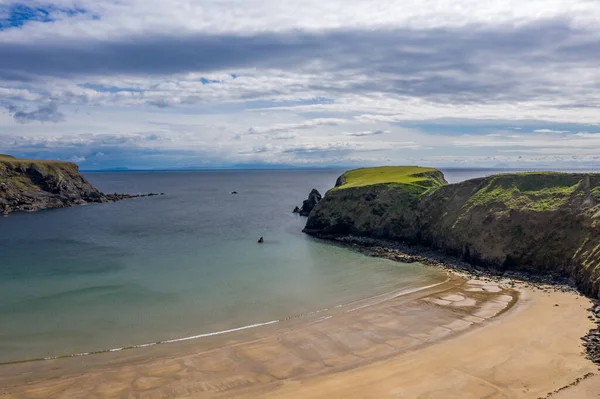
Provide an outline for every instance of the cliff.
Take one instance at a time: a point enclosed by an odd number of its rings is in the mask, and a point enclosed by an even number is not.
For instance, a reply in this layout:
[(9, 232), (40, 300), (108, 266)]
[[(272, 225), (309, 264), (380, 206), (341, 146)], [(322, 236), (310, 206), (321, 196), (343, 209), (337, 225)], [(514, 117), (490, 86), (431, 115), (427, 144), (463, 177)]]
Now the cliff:
[(334, 188), (328, 191), (324, 197), (310, 214), (304, 232), (316, 235), (354, 235), (412, 241), (418, 233), (417, 210), (421, 196), (429, 190), (447, 184), (441, 172), (430, 168), (408, 167), (381, 167), (375, 168), (360, 169), (349, 171), (339, 177)]
[[(600, 298), (600, 174), (530, 173), (499, 175), (471, 180), (455, 184), (446, 184), (441, 172), (430, 169), (397, 167), (365, 169), (347, 172), (339, 178), (335, 188), (330, 190), (309, 216), (304, 232), (319, 236), (339, 236), (350, 235), (397, 240), (412, 244), (425, 245), (474, 264), (492, 267), (501, 271), (512, 270), (572, 278), (586, 294)], [(371, 173), (379, 178), (356, 178)]]
[(16, 211), (31, 211), (48, 208), (64, 207), (88, 203), (97, 203), (137, 197), (132, 195), (122, 194), (113, 194), (107, 195), (102, 193), (95, 188), (80, 174), (76, 164), (68, 162), (20, 159), (5, 155), (0, 155), (0, 213), (7, 214)]

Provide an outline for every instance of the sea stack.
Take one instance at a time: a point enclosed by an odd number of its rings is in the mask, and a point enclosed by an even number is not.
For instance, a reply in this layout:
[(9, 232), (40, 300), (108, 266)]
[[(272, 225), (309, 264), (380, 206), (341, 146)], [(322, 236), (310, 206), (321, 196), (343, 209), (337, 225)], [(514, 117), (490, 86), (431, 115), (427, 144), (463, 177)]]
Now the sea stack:
[(301, 208), (295, 207), (293, 212), (301, 215), (302, 216), (308, 216), (317, 204), (322, 198), (322, 197), (318, 190), (313, 188), (310, 193), (307, 199), (303, 201), (303, 204)]

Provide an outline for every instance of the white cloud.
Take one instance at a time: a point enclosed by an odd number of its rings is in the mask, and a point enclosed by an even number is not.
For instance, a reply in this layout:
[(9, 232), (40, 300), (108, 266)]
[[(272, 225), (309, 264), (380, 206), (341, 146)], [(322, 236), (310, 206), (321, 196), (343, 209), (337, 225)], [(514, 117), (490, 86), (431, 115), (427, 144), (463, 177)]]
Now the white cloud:
[[(90, 0), (55, 0), (50, 3), (61, 9), (83, 9), (87, 12), (70, 18), (56, 11), (52, 16), (57, 19), (54, 24), (32, 23), (25, 25), (22, 31), (9, 32), (9, 39), (32, 40), (47, 39), (48, 35), (56, 37), (116, 37), (122, 34), (165, 32), (208, 32), (215, 33), (232, 32), (255, 33), (267, 30), (278, 31), (293, 29), (319, 30), (348, 27), (361, 28), (377, 28), (393, 26), (406, 26), (420, 28), (454, 27), (475, 24), (521, 24), (535, 20), (567, 17), (573, 19), (575, 24), (585, 26), (594, 25), (600, 17), (596, 2), (583, 0), (531, 0), (524, 2), (517, 0), (463, 0), (458, 8), (451, 0), (407, 0), (400, 2), (390, 2), (351, 0), (335, 0), (329, 1), (305, 0), (301, 2), (289, 0), (274, 2), (263, 0), (202, 0), (178, 0), (174, 2), (166, 2), (159, 0), (105, 0), (101, 2)], [(46, 7), (49, 1), (30, 0), (26, 3), (32, 7)]]
[[(32, 20), (17, 28), (0, 27), (0, 151), (76, 159), (85, 164), (107, 159), (116, 164), (137, 151), (147, 155), (149, 164), (157, 157), (188, 157), (188, 162), (372, 163), (426, 160), (444, 162), (499, 162), (508, 150), (520, 151), (512, 162), (564, 162), (571, 153), (591, 161), (589, 151), (600, 150), (599, 132), (581, 125), (600, 123), (600, 73), (597, 67), (600, 57), (600, 3), (586, 0), (464, 0), (459, 7), (451, 0), (412, 0), (393, 2), (350, 0), (315, 1), (217, 0), (165, 2), (161, 0), (32, 0), (25, 3), (31, 8), (51, 6), (50, 23)], [(9, 19), (11, 1), (0, 1), (0, 21)], [(480, 158), (471, 155), (474, 148), (484, 153)]]
[(553, 133), (558, 134), (569, 133), (569, 131), (565, 130), (561, 130), (543, 129), (538, 129), (534, 130), (534, 133)]

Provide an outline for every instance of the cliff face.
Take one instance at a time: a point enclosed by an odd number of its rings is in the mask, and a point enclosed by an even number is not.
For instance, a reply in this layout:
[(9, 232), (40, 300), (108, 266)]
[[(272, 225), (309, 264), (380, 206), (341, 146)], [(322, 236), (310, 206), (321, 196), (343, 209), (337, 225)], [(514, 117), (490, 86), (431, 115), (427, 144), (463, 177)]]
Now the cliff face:
[(305, 231), (314, 235), (355, 235), (398, 240), (426, 245), (476, 264), (489, 266), (502, 270), (515, 270), (571, 277), (585, 293), (595, 297), (600, 297), (600, 174), (526, 173), (492, 176), (450, 185), (440, 184), (418, 190), (405, 184), (397, 183), (339, 187), (330, 191), (309, 216)]
[(421, 196), (430, 189), (447, 184), (442, 173), (434, 169), (411, 167), (381, 167), (350, 171), (339, 177), (334, 188), (328, 191), (324, 197), (310, 214), (304, 231), (310, 234), (321, 235), (361, 235), (380, 238), (387, 238), (412, 241), (418, 233), (417, 210)]
[(109, 199), (91, 185), (79, 172), (76, 164), (67, 162), (30, 160), (26, 160), (0, 155), (0, 213), (8, 214), (15, 211), (28, 211), (56, 207), (63, 207), (93, 202), (105, 202)]

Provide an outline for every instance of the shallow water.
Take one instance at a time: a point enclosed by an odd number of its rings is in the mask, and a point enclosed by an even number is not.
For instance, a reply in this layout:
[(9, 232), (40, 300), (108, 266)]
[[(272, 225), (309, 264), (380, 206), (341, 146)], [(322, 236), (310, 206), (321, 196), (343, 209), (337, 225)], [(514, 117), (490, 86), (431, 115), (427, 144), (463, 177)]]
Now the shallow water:
[[(0, 221), (0, 362), (55, 356), (115, 348), (214, 332), (281, 319), (399, 288), (424, 285), (440, 279), (440, 272), (418, 265), (410, 265), (366, 257), (348, 250), (315, 240), (300, 232), (306, 220), (290, 212), (314, 187), (324, 192), (333, 185), (340, 171), (221, 171), (217, 172), (146, 172), (90, 173), (85, 175), (104, 192), (165, 192), (166, 196), (13, 215)], [(263, 246), (256, 243), (259, 236), (266, 238)]]

